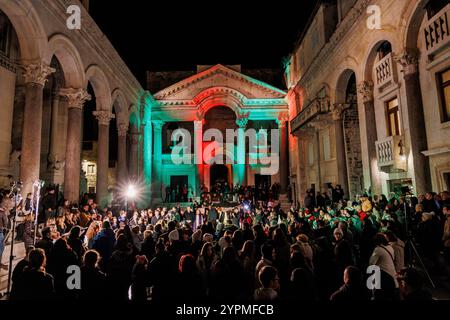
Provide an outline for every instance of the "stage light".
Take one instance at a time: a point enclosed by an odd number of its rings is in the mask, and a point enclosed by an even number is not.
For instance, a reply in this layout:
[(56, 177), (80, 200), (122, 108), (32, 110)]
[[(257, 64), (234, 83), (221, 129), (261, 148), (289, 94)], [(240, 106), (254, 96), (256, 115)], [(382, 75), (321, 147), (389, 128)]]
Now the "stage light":
[(128, 185), (126, 192), (126, 195), (127, 199), (134, 199), (137, 195), (136, 189), (134, 185)]

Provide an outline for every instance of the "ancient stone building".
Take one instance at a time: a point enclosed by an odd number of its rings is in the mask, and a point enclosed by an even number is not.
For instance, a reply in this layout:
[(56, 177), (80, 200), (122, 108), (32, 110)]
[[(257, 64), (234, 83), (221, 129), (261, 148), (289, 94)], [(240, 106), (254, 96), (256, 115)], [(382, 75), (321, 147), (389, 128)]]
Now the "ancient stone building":
[[(159, 84), (161, 90), (153, 94), (154, 100), (151, 110), (152, 130), (144, 131), (145, 150), (153, 150), (152, 167), (147, 169), (153, 173), (147, 176), (152, 185), (152, 200), (157, 203), (165, 198), (166, 187), (188, 186), (193, 189), (194, 196), (198, 196), (202, 185), (209, 189), (218, 180), (224, 181), (231, 185), (252, 185), (280, 183), (282, 191), (286, 191), (288, 180), (288, 135), (287, 131), (288, 109), (285, 99), (286, 92), (242, 73), (241, 66), (198, 66), (197, 73), (161, 89), (160, 73), (148, 74), (149, 87), (155, 87)], [(179, 164), (173, 161), (172, 156), (176, 139), (172, 135), (176, 129), (185, 129), (190, 141), (185, 152), (192, 158), (185, 163)], [(260, 149), (250, 147), (248, 139), (252, 139), (252, 128), (257, 135), (262, 129), (270, 135), (271, 129), (276, 129), (280, 152), (272, 150), (273, 142), (266, 143), (264, 152)], [(236, 135), (231, 141), (231, 148), (225, 147), (215, 152), (214, 159), (220, 153), (223, 158), (222, 163), (209, 158), (206, 148), (216, 149), (213, 144), (218, 141), (217, 137), (208, 137), (208, 129), (218, 129), (225, 145), (228, 134), (227, 130), (233, 130)], [(272, 152), (276, 152), (276, 172), (269, 174), (260, 169), (268, 164), (260, 157), (266, 157)], [(172, 80), (187, 73), (171, 73), (163, 79)], [(257, 141), (258, 146), (263, 145)]]
[[(53, 0), (34, 1), (26, 0), (0, 0), (0, 177), (1, 187), (9, 187), (9, 176), (24, 183), (23, 195), (31, 190), (32, 183), (38, 179), (44, 179), (47, 185), (57, 185), (64, 193), (64, 198), (77, 202), (81, 191), (95, 193), (100, 202), (107, 197), (109, 188), (116, 183), (115, 171), (118, 177), (137, 176), (141, 175), (142, 140), (141, 127), (149, 97), (95, 23), (79, 1)], [(67, 8), (74, 4), (79, 8), (81, 16), (80, 29), (69, 29), (66, 23), (69, 17)], [(83, 1), (83, 5), (87, 6), (89, 1)]]
[(450, 190), (450, 36), (449, 32), (450, 6), (446, 0), (414, 0), (408, 1), (386, 0), (335, 0), (320, 2), (286, 66), (285, 75), (289, 90), (287, 95), (290, 113), (290, 177), (298, 201), (302, 202), (307, 189), (313, 187), (316, 191), (323, 190), (329, 183), (343, 185), (347, 195), (352, 197), (369, 190), (374, 194), (397, 192), (408, 186), (415, 193), (423, 193), (430, 190), (437, 191)]

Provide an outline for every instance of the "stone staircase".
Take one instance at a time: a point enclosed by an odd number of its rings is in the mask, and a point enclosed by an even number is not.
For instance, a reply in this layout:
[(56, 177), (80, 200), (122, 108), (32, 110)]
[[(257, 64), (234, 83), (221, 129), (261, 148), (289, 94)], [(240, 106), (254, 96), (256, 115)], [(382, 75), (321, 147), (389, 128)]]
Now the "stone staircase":
[[(13, 271), (17, 263), (25, 257), (25, 250), (23, 242), (14, 242), (14, 255), (15, 257), (13, 261), (13, 265), (12, 267)], [(4, 295), (7, 290), (8, 270), (5, 270), (1, 269), (0, 272), (0, 300), (7, 298)], [(9, 260), (11, 247), (9, 243), (5, 248), (2, 259), (1, 258), (3, 264), (9, 264)]]
[(292, 204), (289, 201), (287, 194), (281, 194), (279, 195), (279, 199), (278, 201), (280, 204), (281, 209), (286, 213), (290, 210)]

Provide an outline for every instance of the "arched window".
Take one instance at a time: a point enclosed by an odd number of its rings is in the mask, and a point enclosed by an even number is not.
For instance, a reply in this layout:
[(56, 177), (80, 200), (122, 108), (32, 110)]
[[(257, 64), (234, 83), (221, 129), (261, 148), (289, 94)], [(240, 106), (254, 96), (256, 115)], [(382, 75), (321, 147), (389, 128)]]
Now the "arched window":
[(379, 60), (383, 59), (386, 56), (390, 53), (392, 52), (392, 46), (389, 41), (384, 41), (379, 47), (377, 51), (378, 51)]
[(0, 53), (8, 57), (9, 57), (10, 50), (10, 46), (11, 34), (12, 27), (11, 23), (6, 15), (0, 10)]
[(427, 3), (426, 8), (428, 19), (430, 19), (445, 7), (450, 2), (447, 0), (431, 0)]

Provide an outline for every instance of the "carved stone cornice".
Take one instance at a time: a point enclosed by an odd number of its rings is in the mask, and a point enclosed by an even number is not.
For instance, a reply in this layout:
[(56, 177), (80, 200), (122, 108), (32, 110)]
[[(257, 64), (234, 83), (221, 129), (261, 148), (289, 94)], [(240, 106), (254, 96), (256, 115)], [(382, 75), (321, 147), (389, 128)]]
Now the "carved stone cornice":
[(35, 83), (44, 86), (48, 79), (47, 79), (49, 75), (57, 71), (55, 69), (51, 67), (47, 64), (42, 61), (41, 61), (37, 63), (29, 64), (22, 66), (25, 83)]
[(245, 128), (247, 126), (249, 119), (249, 112), (245, 113), (246, 112), (240, 112), (237, 117), (236, 122), (237, 125), (241, 128)]
[(351, 10), (347, 13), (327, 43), (323, 47), (321, 51), (317, 54), (315, 59), (310, 64), (309, 68), (302, 78), (297, 81), (297, 86), (304, 87), (310, 83), (313, 83), (316, 76), (321, 69), (328, 68), (331, 57), (339, 51), (337, 47), (342, 43), (342, 39), (347, 35), (350, 30), (359, 20), (363, 20), (365, 26), (367, 15), (366, 13), (368, 5), (371, 5), (372, 0), (359, 0), (354, 5)]
[[(260, 82), (255, 80), (254, 79), (236, 71), (230, 69), (222, 65), (218, 64), (198, 74), (194, 75), (171, 86), (155, 94), (155, 99), (159, 100), (163, 100), (184, 89), (189, 86), (218, 74), (224, 75), (228, 78), (241, 82), (252, 87), (257, 87), (277, 98), (284, 99), (286, 92), (283, 91), (268, 85), (264, 85)], [(215, 88), (211, 90), (222, 90), (224, 94), (226, 90), (232, 90), (228, 92), (228, 94), (236, 94), (232, 91), (238, 91), (228, 88), (223, 87), (219, 89)], [(200, 95), (207, 94), (212, 94), (209, 89)], [(239, 98), (239, 94), (235, 97)], [(202, 97), (198, 96), (198, 100)]]
[(110, 112), (112, 111), (94, 111), (93, 114), (96, 118), (98, 121), (99, 125), (109, 125), (110, 121), (115, 118), (115, 115)]
[(152, 120), (152, 125), (155, 131), (161, 131), (165, 123), (165, 121), (161, 120)]
[(241, 117), (236, 119), (236, 123), (239, 127), (240, 128), (245, 128), (247, 126), (248, 122), (248, 118)]
[(418, 55), (414, 53), (407, 50), (404, 50), (403, 52), (398, 55), (394, 56), (394, 60), (400, 64), (403, 68), (403, 71), (404, 75), (409, 75), (414, 74), (418, 72), (418, 61), (419, 63)]
[(118, 136), (121, 137), (125, 137), (127, 135), (129, 126), (128, 124), (120, 124), (117, 126)]
[(345, 110), (349, 108), (352, 105), (350, 104), (345, 104), (339, 103), (341, 104), (334, 104), (333, 108), (331, 112), (332, 118), (335, 121), (337, 121), (342, 119), (342, 116)]
[(203, 128), (204, 120), (197, 120), (193, 122), (194, 124), (194, 129), (195, 131), (199, 131), (203, 130)]
[(74, 108), (78, 109), (82, 109), (86, 101), (87, 101), (91, 100), (91, 95), (87, 93), (87, 91), (83, 89), (69, 88), (63, 88), (59, 90), (59, 95), (67, 100), (69, 109)]
[(276, 122), (279, 128), (284, 128), (289, 124), (287, 123), (289, 120), (289, 115), (287, 114), (280, 114), (276, 120)]
[(373, 92), (374, 86), (372, 82), (370, 81), (364, 81), (360, 83), (359, 83), (357, 87), (357, 93), (360, 95), (363, 102), (364, 103), (374, 102), (374, 97)]

